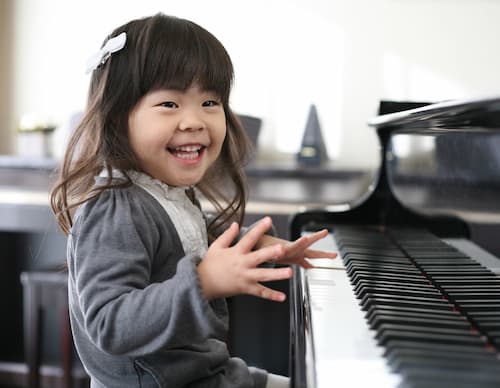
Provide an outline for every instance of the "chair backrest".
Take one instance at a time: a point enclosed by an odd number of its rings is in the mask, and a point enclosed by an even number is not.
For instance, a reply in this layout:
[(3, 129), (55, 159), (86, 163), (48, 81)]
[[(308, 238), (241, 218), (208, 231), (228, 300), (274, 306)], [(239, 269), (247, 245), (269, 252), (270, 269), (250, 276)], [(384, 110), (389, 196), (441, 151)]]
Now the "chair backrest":
[(24, 339), (25, 355), (28, 368), (28, 387), (33, 388), (40, 388), (40, 374), (42, 347), (44, 340), (42, 334), (43, 323), (49, 312), (55, 315), (56, 324), (58, 328), (58, 338), (49, 340), (59, 341), (60, 357), (60, 367), (62, 371), (64, 387), (71, 387), (72, 379), (73, 343), (70, 328), (68, 308), (67, 274), (63, 272), (24, 272), (20, 275), (23, 288), (23, 305)]

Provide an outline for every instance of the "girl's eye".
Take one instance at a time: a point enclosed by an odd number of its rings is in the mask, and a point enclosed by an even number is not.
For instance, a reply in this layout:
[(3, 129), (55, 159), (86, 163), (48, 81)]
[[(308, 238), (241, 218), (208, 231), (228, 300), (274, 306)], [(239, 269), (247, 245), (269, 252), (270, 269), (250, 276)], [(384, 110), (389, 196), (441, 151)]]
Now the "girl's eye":
[(207, 100), (209, 101), (205, 101), (202, 105), (202, 106), (207, 107), (211, 107), (218, 106), (220, 103), (218, 101), (214, 100)]
[(170, 101), (166, 101), (159, 104), (159, 105), (163, 107), (170, 108), (176, 108), (179, 106), (174, 102)]

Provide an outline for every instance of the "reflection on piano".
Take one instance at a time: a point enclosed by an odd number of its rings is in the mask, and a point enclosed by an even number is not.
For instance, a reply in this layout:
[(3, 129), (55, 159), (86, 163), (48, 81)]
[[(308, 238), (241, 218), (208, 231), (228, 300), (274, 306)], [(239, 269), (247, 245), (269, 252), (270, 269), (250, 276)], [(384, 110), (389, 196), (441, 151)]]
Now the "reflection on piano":
[[(318, 243), (320, 248), (339, 251), (341, 260), (315, 262), (317, 268), (306, 270), (297, 267), (291, 284), (290, 295), (291, 314), (290, 372), (293, 388), (354, 387), (440, 387), (500, 387), (500, 260), (471, 241), (468, 221), (483, 219), (496, 223), (500, 223), (500, 164), (494, 144), (500, 139), (500, 97), (474, 100), (446, 102), (379, 116), (369, 123), (377, 129), (382, 148), (383, 160), (375, 190), (365, 202), (346, 212), (307, 211), (295, 215), (291, 223), (291, 238), (325, 227), (331, 230), (328, 238)], [(397, 148), (402, 138), (411, 148), (424, 151), (419, 157)], [(467, 164), (464, 169), (463, 160), (474, 160), (473, 154), (481, 155), (481, 165)]]

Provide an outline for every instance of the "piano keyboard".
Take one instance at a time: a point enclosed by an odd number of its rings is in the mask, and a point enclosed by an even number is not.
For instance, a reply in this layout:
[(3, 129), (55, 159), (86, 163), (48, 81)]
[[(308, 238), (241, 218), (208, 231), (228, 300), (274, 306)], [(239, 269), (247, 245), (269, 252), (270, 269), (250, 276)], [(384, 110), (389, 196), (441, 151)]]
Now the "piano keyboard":
[(495, 273), (500, 261), (467, 240), (442, 240), (423, 230), (380, 229), (342, 226), (335, 228), (329, 236), (315, 246), (321, 249), (335, 250), (340, 253), (341, 260), (314, 260), (316, 268), (307, 270), (300, 269), (298, 274), (302, 288), (305, 316), (306, 388), (343, 387), (406, 387), (410, 388), (451, 387), (500, 387), (500, 278)]

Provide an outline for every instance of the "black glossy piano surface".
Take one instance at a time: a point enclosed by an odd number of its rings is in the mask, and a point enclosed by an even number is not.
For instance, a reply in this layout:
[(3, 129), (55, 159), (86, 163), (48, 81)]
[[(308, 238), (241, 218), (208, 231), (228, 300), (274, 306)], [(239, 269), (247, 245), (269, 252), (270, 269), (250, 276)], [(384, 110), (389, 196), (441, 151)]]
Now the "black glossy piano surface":
[(500, 260), (470, 240), (470, 224), (476, 222), (500, 224), (500, 96), (466, 101), (451, 101), (378, 116), (369, 123), (377, 130), (381, 144), (383, 162), (373, 191), (363, 203), (345, 212), (314, 210), (296, 214), (291, 223), (291, 238), (325, 227), (331, 232), (320, 248), (338, 250), (340, 259), (335, 262), (319, 261), (317, 267), (311, 270), (296, 269), (291, 285), (290, 302), (292, 312), (290, 370), (293, 387), (321, 388), (326, 387), (500, 387)]

